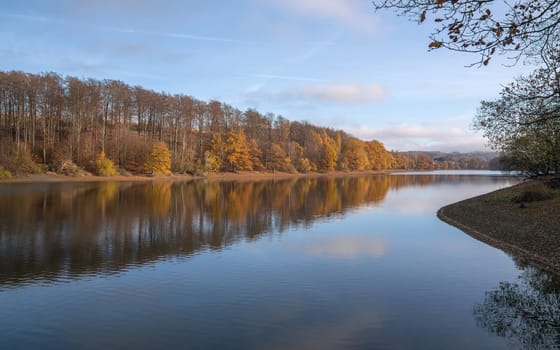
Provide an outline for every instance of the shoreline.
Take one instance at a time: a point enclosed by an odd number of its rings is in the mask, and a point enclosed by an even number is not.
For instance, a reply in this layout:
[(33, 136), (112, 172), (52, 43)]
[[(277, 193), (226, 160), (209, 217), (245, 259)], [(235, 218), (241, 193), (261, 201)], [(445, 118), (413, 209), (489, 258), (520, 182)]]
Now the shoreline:
[[(459, 229), (475, 239), (501, 250), (524, 263), (527, 263), (547, 271), (560, 277), (560, 220), (558, 216), (560, 199), (560, 195), (556, 195), (553, 199), (543, 201), (527, 203), (523, 205), (512, 203), (511, 199), (534, 181), (529, 181), (444, 206), (437, 211), (437, 217), (444, 222)], [(546, 207), (550, 210), (542, 210)]]
[(0, 184), (19, 184), (48, 183), (103, 182), (143, 182), (166, 181), (196, 181), (200, 180), (211, 181), (248, 181), (271, 180), (280, 180), (296, 178), (339, 177), (369, 175), (378, 175), (399, 172), (403, 170), (382, 170), (376, 171), (371, 170), (367, 171), (360, 171), (350, 172), (340, 171), (321, 173), (317, 172), (305, 173), (269, 172), (248, 171), (216, 173), (199, 176), (184, 174), (179, 174), (148, 176), (138, 175), (126, 176), (120, 175), (103, 177), (94, 175), (80, 176), (76, 177), (52, 173), (48, 174), (35, 174), (7, 179), (0, 180)]

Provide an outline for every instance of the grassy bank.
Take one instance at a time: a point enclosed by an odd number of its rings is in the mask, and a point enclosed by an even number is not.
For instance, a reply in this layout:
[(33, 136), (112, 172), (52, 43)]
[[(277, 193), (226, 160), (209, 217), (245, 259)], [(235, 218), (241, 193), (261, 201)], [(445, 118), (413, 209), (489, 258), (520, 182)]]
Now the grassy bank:
[(503, 250), (517, 257), (554, 273), (560, 276), (560, 190), (558, 186), (559, 178), (535, 181), (527, 181), (514, 186), (476, 197), (443, 207), (438, 212), (438, 218), (462, 230), (475, 238), (495, 247)]

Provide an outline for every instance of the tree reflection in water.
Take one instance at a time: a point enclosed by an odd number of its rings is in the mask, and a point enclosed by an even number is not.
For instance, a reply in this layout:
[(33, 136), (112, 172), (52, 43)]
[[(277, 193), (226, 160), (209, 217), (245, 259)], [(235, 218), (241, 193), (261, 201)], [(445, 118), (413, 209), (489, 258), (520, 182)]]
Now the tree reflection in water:
[(534, 267), (525, 266), (517, 261), (518, 265), (523, 271), (517, 283), (501, 282), (496, 289), (487, 292), (482, 303), (475, 305), (474, 310), (474, 316), (479, 327), (486, 328), (489, 332), (508, 339), (514, 344), (526, 349), (560, 349), (560, 278)]
[(0, 287), (14, 286), (39, 280), (49, 281), (79, 277), (85, 274), (113, 273), (129, 267), (167, 257), (185, 257), (205, 249), (218, 250), (242, 240), (252, 240), (273, 232), (281, 232), (292, 227), (307, 227), (317, 220), (343, 214), (350, 209), (383, 201), (389, 190), (410, 186), (422, 186), (440, 183), (488, 181), (487, 178), (425, 175), (381, 176), (351, 176), (339, 178), (307, 178), (276, 181), (240, 182), (208, 182), (201, 181), (181, 182), (124, 183), (40, 184), (0, 185)]

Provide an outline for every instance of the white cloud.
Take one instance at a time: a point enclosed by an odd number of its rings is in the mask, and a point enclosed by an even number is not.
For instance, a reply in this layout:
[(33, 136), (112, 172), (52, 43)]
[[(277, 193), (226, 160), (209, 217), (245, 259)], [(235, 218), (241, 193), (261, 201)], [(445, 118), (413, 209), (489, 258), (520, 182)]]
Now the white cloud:
[(382, 127), (372, 127), (364, 125), (345, 127), (346, 131), (355, 136), (367, 140), (375, 139), (384, 143), (387, 149), (393, 150), (406, 151), (414, 150), (451, 152), (455, 151), (464, 152), (488, 150), (485, 146), (486, 142), (481, 135), (471, 130), (469, 126), (470, 118), (461, 117), (442, 120), (434, 122), (417, 124), (403, 123), (393, 124)]
[[(350, 0), (260, 0), (286, 10), (295, 14), (313, 18), (332, 20), (343, 24), (364, 32), (372, 32), (375, 28), (375, 23), (373, 15), (368, 15), (364, 8), (359, 8), (355, 5), (359, 2)], [(373, 9), (370, 7), (371, 13), (373, 13)]]
[(334, 85), (310, 86), (306, 87), (301, 90), (301, 95), (312, 98), (328, 101), (346, 103), (378, 102), (386, 99), (387, 93), (384, 87), (380, 85), (367, 85), (345, 84)]
[[(316, 101), (336, 103), (349, 104), (374, 103), (383, 101), (388, 97), (388, 93), (383, 86), (376, 84), (367, 85), (357, 84), (325, 84), (321, 85), (310, 85), (299, 88), (269, 93), (262, 90), (263, 85), (259, 85), (255, 87), (249, 92), (250, 98), (266, 99), (283, 102), (294, 101)], [(304, 77), (290, 77), (294, 80), (298, 79), (303, 81)]]

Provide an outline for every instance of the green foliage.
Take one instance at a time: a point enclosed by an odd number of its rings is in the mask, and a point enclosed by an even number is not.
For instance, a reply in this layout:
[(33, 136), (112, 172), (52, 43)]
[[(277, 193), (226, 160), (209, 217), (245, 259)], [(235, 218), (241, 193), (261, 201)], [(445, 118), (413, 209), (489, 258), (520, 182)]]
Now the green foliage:
[(6, 169), (2, 166), (0, 164), (0, 179), (8, 179), (12, 177), (12, 175), (10, 171)]
[(101, 176), (114, 176), (118, 174), (118, 172), (112, 161), (105, 156), (105, 152), (101, 151), (103, 152), (100, 152), (94, 164), (94, 170), (96, 175)]
[(171, 173), (171, 153), (168, 148), (166, 144), (162, 142), (159, 142), (153, 145), (144, 163), (144, 172), (151, 174), (162, 174), (166, 175)]

